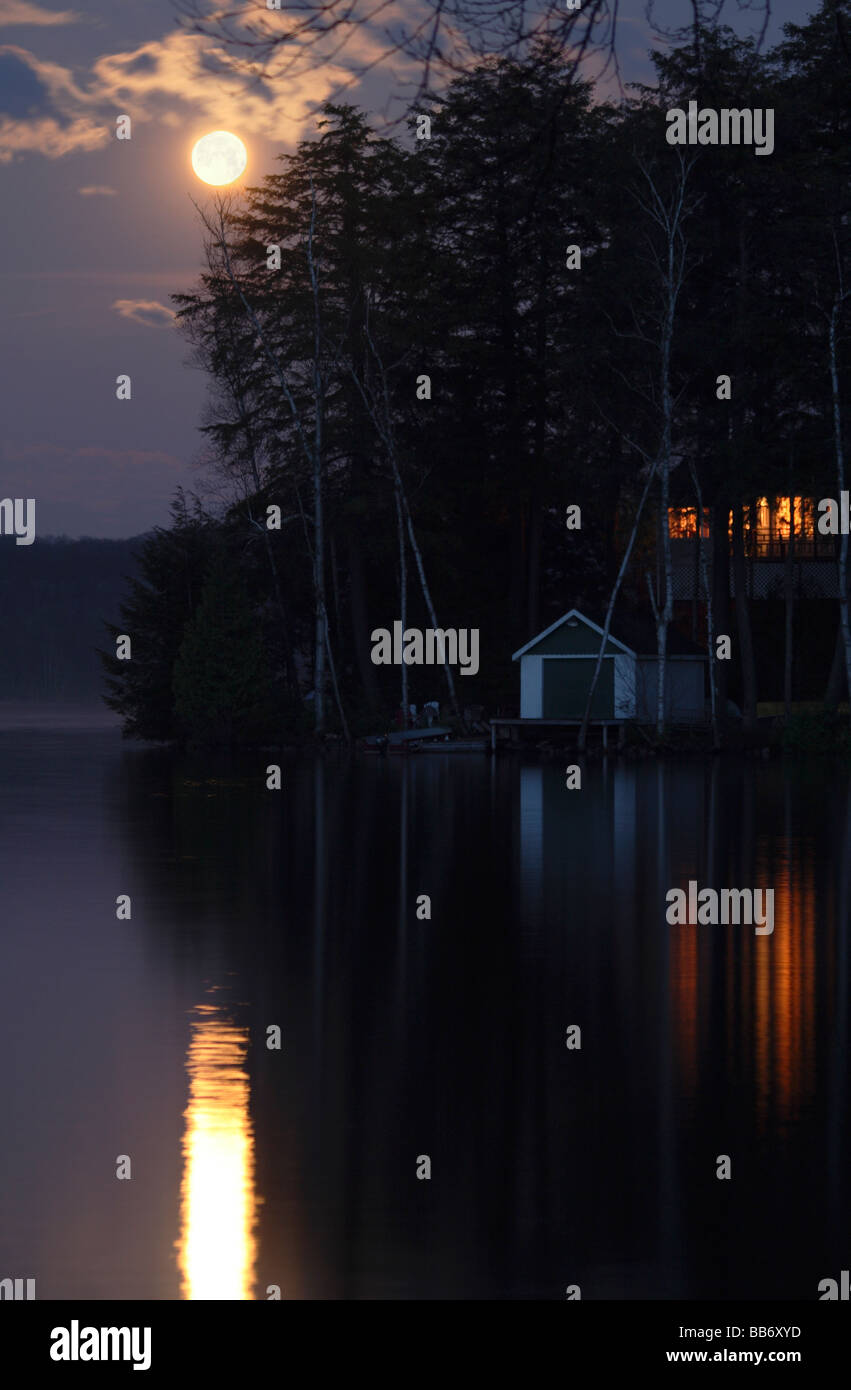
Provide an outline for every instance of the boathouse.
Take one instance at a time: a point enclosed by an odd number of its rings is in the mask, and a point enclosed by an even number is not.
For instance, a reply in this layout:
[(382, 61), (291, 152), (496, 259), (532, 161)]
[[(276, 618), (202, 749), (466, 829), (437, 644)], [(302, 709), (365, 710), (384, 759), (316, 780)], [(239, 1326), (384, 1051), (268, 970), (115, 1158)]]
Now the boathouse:
[[(577, 609), (572, 609), (514, 653), (512, 659), (520, 663), (521, 695), (520, 720), (581, 721), (604, 629)], [(632, 721), (654, 723), (656, 718), (658, 659), (653, 621), (629, 615), (612, 621), (590, 714), (593, 721)], [(667, 723), (699, 723), (705, 720), (705, 652), (671, 626), (668, 631), (665, 702)]]

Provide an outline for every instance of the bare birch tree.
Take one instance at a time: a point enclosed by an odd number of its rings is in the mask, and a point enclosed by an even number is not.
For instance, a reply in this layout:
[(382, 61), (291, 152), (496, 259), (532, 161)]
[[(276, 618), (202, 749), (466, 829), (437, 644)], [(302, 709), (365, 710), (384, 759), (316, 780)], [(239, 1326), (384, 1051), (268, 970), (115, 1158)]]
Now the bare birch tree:
[[(396, 504), (400, 509), (414, 558), (421, 589), (432, 627), (438, 631), (437, 616), (426, 574), (422, 552), (418, 542), (401, 472), (395, 433), (387, 370), (371, 331), (368, 300), (364, 321), (364, 335), (369, 351), (368, 361), (372, 365), (363, 371), (363, 380), (349, 363), (348, 370), (381, 442), (392, 475)], [(444, 658), (443, 667), (451, 704), (456, 717), (461, 718), (452, 668)], [(338, 360), (342, 365), (342, 352), (340, 348), (333, 348)]]
[(248, 300), (234, 269), (228, 238), (228, 220), (232, 203), (226, 195), (218, 195), (214, 201), (215, 220), (195, 203), (203, 224), (221, 254), (224, 273), (236, 293), (257, 336), (258, 342), (279, 384), (293, 419), (297, 436), (310, 471), (313, 487), (313, 540), (311, 544), (299, 490), (295, 488), (313, 568), (315, 624), (314, 669), (314, 716), (316, 733), (323, 733), (325, 728), (324, 704), (325, 663), (327, 659), (339, 715), (345, 738), (349, 741), (348, 726), (340, 695), (330, 640), (324, 581), (324, 535), (322, 481), (322, 443), (324, 388), (320, 358), (321, 328), (318, 281), (313, 251), (316, 211), (315, 189), (313, 195), (310, 226), (306, 248), (314, 308), (313, 374), (314, 424), (312, 443), (305, 429), (287, 376), (264, 331), (258, 315)]
[(684, 227), (696, 204), (687, 197), (688, 178), (696, 160), (685, 158), (678, 150), (678, 170), (670, 191), (664, 190), (646, 162), (639, 160), (639, 168), (644, 180), (645, 192), (635, 194), (636, 201), (647, 222), (645, 237), (646, 253), (656, 281), (658, 298), (655, 316), (658, 351), (658, 377), (657, 400), (660, 417), (660, 436), (656, 469), (660, 484), (659, 525), (663, 565), (663, 586), (660, 603), (647, 577), (657, 634), (657, 678), (656, 731), (659, 738), (664, 735), (668, 632), (673, 616), (673, 577), (669, 522), (670, 478), (673, 460), (674, 403), (671, 362), (678, 302), (686, 271), (687, 247)]
[(619, 431), (628, 444), (641, 454), (649, 468), (627, 546), (607, 606), (603, 637), (588, 692), (579, 738), (580, 751), (585, 749), (591, 708), (602, 665), (615, 603), (624, 579), (651, 483), (656, 478), (660, 479), (659, 526), (664, 575), (662, 600), (659, 604), (647, 577), (657, 636), (657, 681), (656, 726), (658, 737), (663, 736), (665, 721), (665, 689), (668, 629), (673, 615), (673, 581), (668, 514), (670, 498), (670, 475), (674, 463), (673, 446), (675, 399), (673, 392), (671, 360), (678, 302), (686, 271), (687, 257), (685, 225), (700, 203), (688, 197), (688, 180), (696, 159), (677, 152), (677, 172), (670, 189), (665, 191), (645, 160), (635, 158), (644, 183), (632, 192), (644, 220), (644, 260), (650, 267), (652, 283), (652, 306), (649, 311), (650, 333), (632, 309), (634, 332), (620, 335), (634, 338), (657, 355), (656, 375), (647, 388), (638, 392), (658, 417), (659, 438), (653, 454)]
[(714, 750), (719, 751), (721, 744), (717, 705), (717, 693), (714, 606), (714, 593), (711, 573), (706, 554), (706, 548), (703, 544), (703, 518), (704, 514), (703, 495), (696, 467), (690, 458), (689, 465), (697, 502), (697, 531), (698, 563), (706, 600), (707, 624), (707, 643), (709, 674), (711, 730)]
[[(400, 619), (404, 633), (407, 623), (407, 558), (403, 511), (399, 486), (394, 486), (394, 495), (397, 523), (397, 534), (399, 561)], [(408, 674), (407, 664), (403, 659), (401, 666), (402, 728), (407, 730), (409, 717)]]
[(634, 445), (648, 462), (646, 478), (634, 519), (627, 545), (623, 555), (616, 579), (608, 600), (600, 646), (590, 684), (578, 737), (578, 746), (580, 753), (585, 751), (592, 704), (602, 666), (606, 646), (608, 642), (614, 609), (631, 557), (647, 497), (656, 474), (656, 461), (650, 461), (640, 446)]
[[(846, 284), (842, 256), (835, 231), (833, 241), (836, 269), (836, 288), (828, 315), (828, 355), (831, 390), (831, 399), (837, 486), (840, 500), (846, 485), (845, 462), (838, 354), (838, 340), (843, 309), (851, 291)], [(849, 538), (847, 532), (842, 532), (838, 560), (838, 576), (840, 623), (844, 648), (847, 688), (851, 702), (851, 617), (849, 613), (848, 566)]]

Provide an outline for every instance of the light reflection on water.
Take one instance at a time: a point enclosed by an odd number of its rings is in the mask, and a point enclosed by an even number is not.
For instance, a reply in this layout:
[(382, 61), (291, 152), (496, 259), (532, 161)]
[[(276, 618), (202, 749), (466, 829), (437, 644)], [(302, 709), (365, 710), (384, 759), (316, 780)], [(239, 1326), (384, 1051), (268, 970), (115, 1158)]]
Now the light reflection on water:
[(186, 1065), (189, 1081), (189, 1100), (185, 1115), (186, 1127), (183, 1140), (184, 1169), (181, 1190), (181, 1236), (178, 1244), (183, 1298), (190, 1300), (250, 1300), (253, 1296), (255, 1256), (256, 1201), (254, 1187), (254, 1135), (249, 1110), (249, 1078), (245, 1066), (248, 1032), (230, 1022), (217, 1004), (200, 1004), (196, 1007)]
[[(563, 765), (516, 758), (292, 759), (281, 795), (268, 795), (258, 757), (196, 761), (124, 744), (112, 733), (0, 732), (0, 1108), (8, 1141), (0, 1142), (0, 1271), (36, 1274), (39, 1298), (252, 1299), (272, 1283), (288, 1298), (560, 1298), (571, 1281), (589, 1298), (813, 1298), (820, 1279), (846, 1266), (849, 1222), (849, 924), (851, 920), (851, 781), (847, 767), (724, 760), (588, 764), (581, 792), (566, 790)], [(761, 938), (743, 927), (669, 927), (665, 893), (694, 879), (704, 886), (773, 887), (775, 932)], [(114, 1182), (104, 1155), (132, 1154), (133, 1182)], [(286, 1046), (277, 1054), (263, 1046), (268, 1023), (286, 1020)], [(133, 920), (115, 921), (115, 897), (132, 895)], [(717, 1154), (732, 1155), (733, 1181), (715, 1180)], [(432, 1156), (433, 1181), (416, 1180), (418, 1154)], [(582, 1051), (565, 1049), (565, 1028), (582, 1026)], [(431, 895), (431, 918), (417, 917), (418, 895)]]

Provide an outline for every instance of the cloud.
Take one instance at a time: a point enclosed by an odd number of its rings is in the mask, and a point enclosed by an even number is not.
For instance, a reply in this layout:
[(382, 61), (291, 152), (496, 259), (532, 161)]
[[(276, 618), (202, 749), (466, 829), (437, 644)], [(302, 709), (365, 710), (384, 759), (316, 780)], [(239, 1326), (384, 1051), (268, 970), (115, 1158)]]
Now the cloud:
[(249, 140), (251, 136), (295, 143), (305, 122), (347, 77), (347, 71), (331, 62), (316, 67), (307, 62), (301, 72), (290, 67), (277, 81), (273, 64), (262, 72), (253, 69), (219, 42), (205, 36), (176, 31), (127, 51), (101, 55), (81, 74), (17, 46), (0, 45), (0, 55), (12, 55), (28, 68), (43, 88), (42, 108), (18, 120), (0, 119), (0, 164), (22, 153), (40, 153), (49, 158), (100, 148), (113, 137), (117, 113), (130, 115), (134, 123), (154, 121), (186, 132), (187, 140), (212, 128), (230, 128)]
[(103, 146), (109, 140), (109, 132), (86, 117), (77, 119), (65, 124), (53, 117), (37, 117), (25, 120), (0, 119), (0, 164), (9, 163), (17, 154), (38, 153), (53, 159), (78, 151), (91, 151)]
[(1, 45), (0, 57), (16, 59), (27, 68), (37, 80), (43, 92), (41, 99), (42, 110), (35, 110), (24, 119), (15, 119), (7, 115), (0, 116), (0, 164), (9, 163), (15, 156), (27, 153), (38, 153), (52, 160), (74, 152), (95, 150), (107, 143), (110, 137), (110, 129), (96, 118), (86, 91), (78, 86), (70, 70), (59, 64), (40, 60), (27, 50), (15, 45)]
[(78, 193), (82, 196), (117, 196), (117, 190), (111, 187), (104, 185), (88, 185), (78, 189)]
[(52, 61), (40, 59), (29, 50), (17, 45), (5, 44), (0, 47), (0, 54), (13, 56), (26, 65), (42, 85), (56, 112), (71, 117), (99, 104), (95, 95), (77, 82), (71, 69)]
[(45, 10), (25, 0), (0, 0), (0, 27), (8, 27), (14, 25), (22, 25), (44, 27), (77, 23), (81, 17), (72, 11), (53, 11)]
[(155, 300), (131, 299), (117, 299), (111, 306), (122, 317), (143, 325), (154, 327), (163, 327), (170, 326), (175, 318), (175, 312), (168, 307)]
[(105, 55), (93, 63), (91, 90), (98, 93), (98, 100), (141, 121), (179, 115), (184, 108), (190, 108), (195, 124), (234, 129), (242, 135), (281, 138), (287, 123), (300, 124), (331, 92), (336, 81), (343, 79), (344, 71), (327, 65), (315, 71), (289, 72), (287, 82), (275, 82), (273, 73), (250, 72), (238, 56), (213, 40), (178, 31), (127, 52)]

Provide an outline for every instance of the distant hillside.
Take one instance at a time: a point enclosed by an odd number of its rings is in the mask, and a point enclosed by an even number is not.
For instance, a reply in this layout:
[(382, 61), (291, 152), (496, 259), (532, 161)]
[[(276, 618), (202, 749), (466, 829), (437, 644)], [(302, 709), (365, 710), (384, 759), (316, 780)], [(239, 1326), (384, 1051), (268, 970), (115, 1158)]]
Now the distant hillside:
[(99, 701), (103, 689), (102, 670), (95, 648), (104, 647), (108, 637), (103, 626), (105, 620), (119, 621), (119, 605), (128, 588), (127, 579), (138, 574), (134, 554), (144, 537), (119, 540), (86, 538), (40, 537), (30, 546), (17, 546), (12, 536), (0, 536), (0, 700)]

